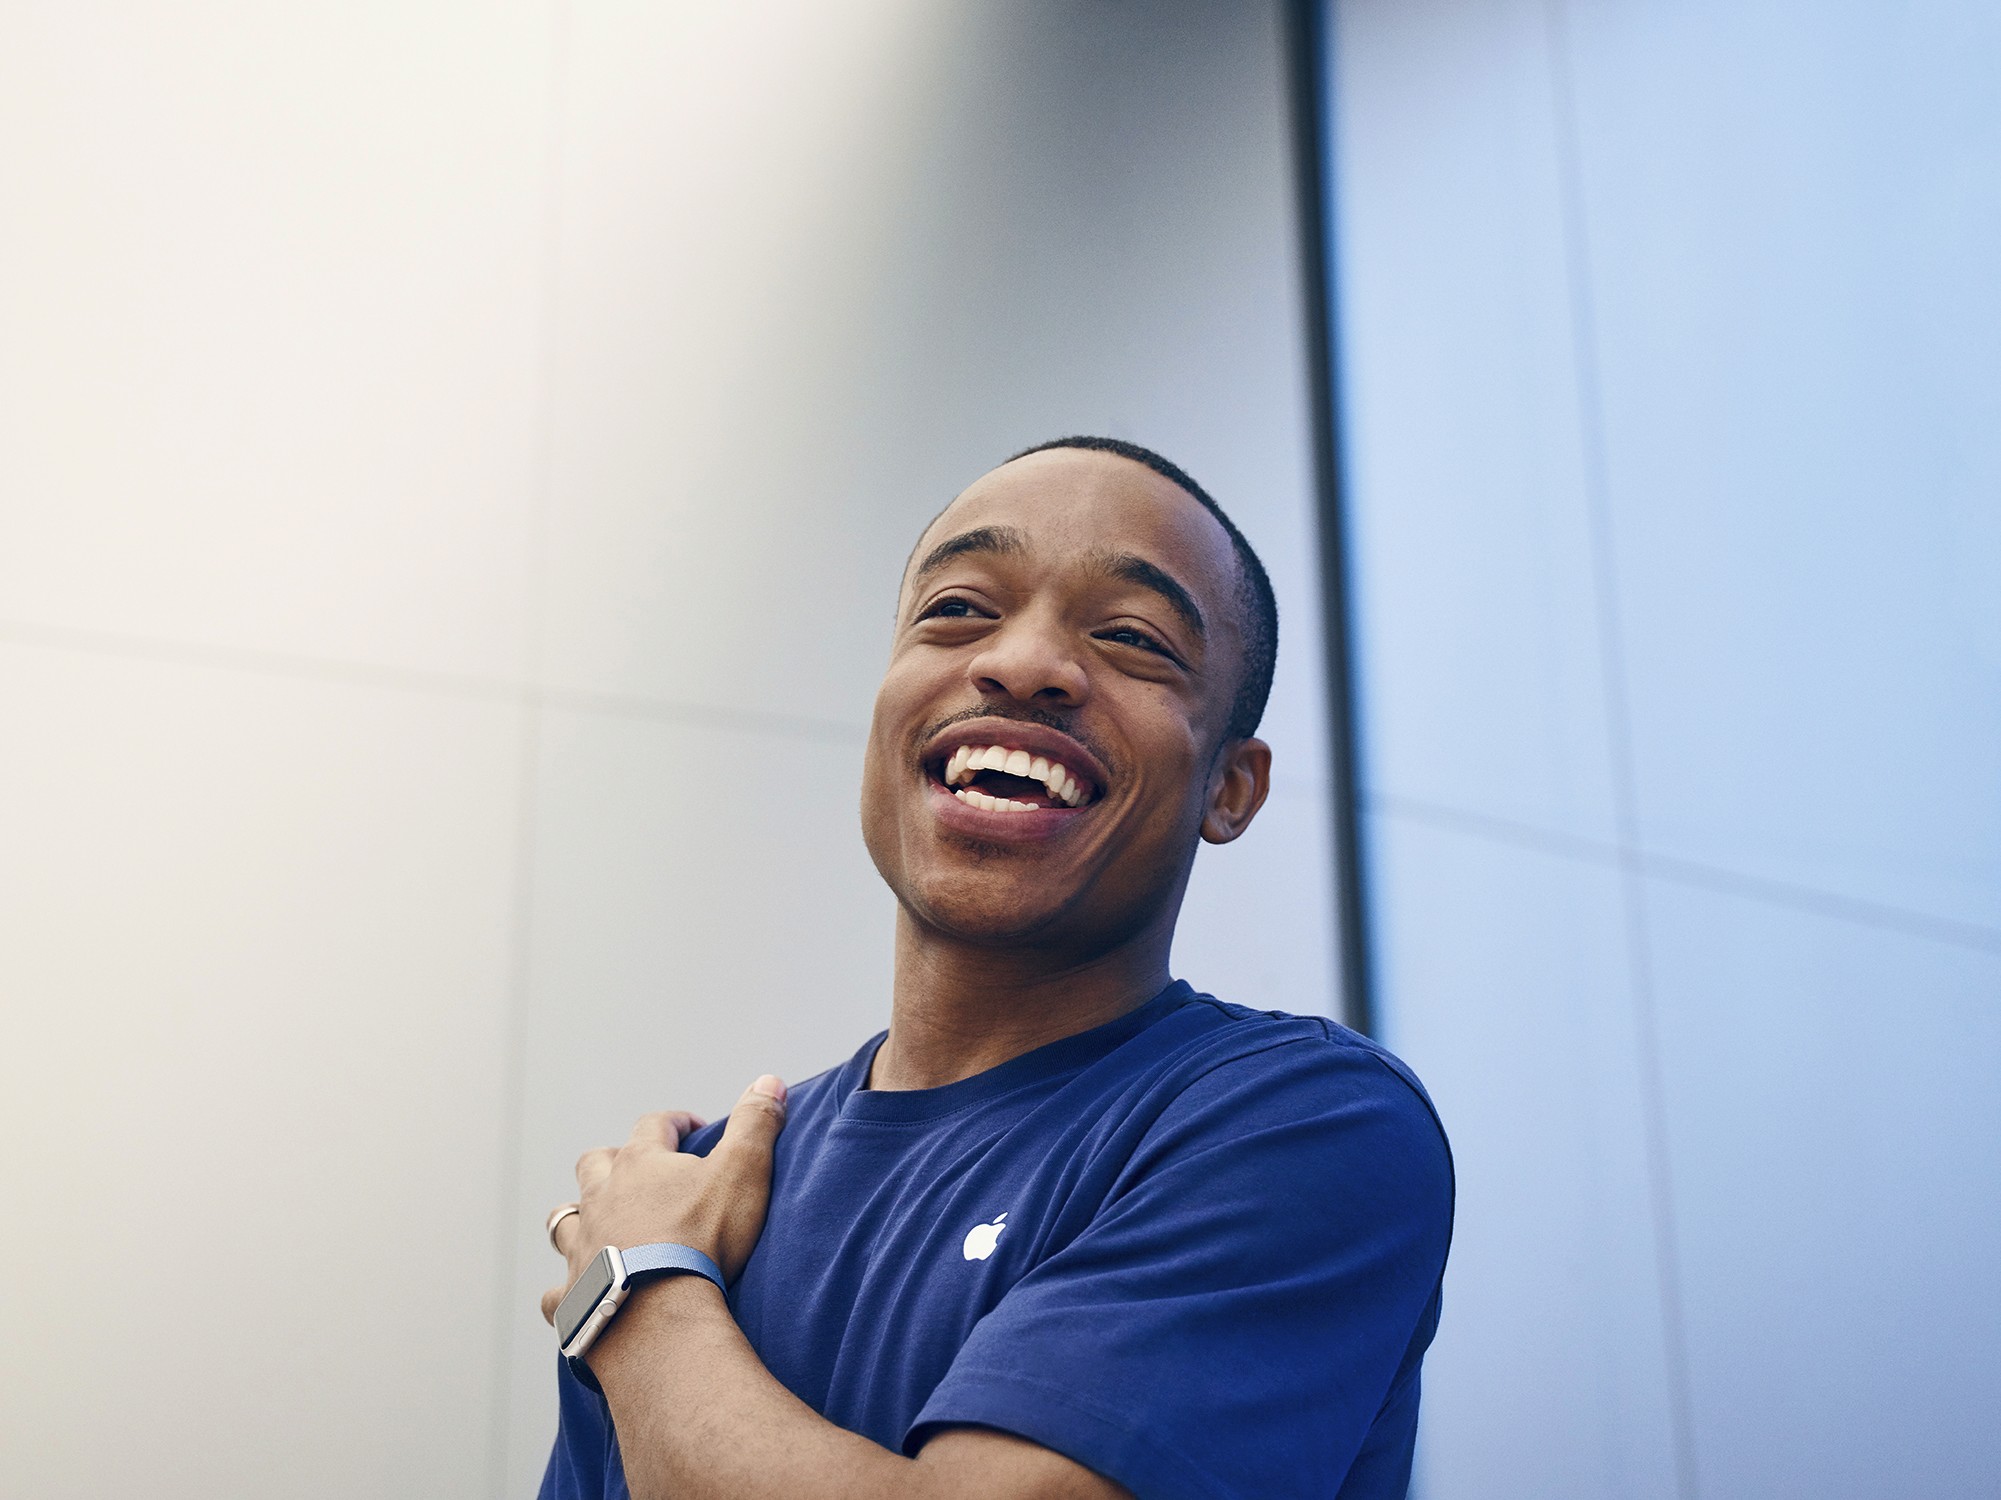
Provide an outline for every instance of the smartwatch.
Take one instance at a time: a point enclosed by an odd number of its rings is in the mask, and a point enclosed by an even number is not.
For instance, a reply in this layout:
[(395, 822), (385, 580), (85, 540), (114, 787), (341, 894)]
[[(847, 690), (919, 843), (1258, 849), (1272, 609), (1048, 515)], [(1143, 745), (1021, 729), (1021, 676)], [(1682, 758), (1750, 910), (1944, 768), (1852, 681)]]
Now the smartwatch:
[(595, 1256), (565, 1294), (554, 1315), (560, 1351), (579, 1380), (595, 1391), (599, 1386), (582, 1358), (604, 1331), (633, 1288), (648, 1281), (676, 1274), (702, 1275), (727, 1294), (723, 1272), (709, 1256), (689, 1246), (671, 1243), (654, 1243), (623, 1250), (608, 1245)]

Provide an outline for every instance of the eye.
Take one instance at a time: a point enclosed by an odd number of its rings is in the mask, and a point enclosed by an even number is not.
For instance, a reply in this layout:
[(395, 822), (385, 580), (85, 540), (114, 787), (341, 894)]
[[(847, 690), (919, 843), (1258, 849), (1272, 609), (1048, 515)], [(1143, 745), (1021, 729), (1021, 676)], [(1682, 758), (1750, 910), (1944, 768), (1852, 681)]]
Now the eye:
[(961, 596), (947, 595), (937, 600), (920, 612), (917, 618), (921, 620), (937, 618), (953, 619), (977, 617), (980, 613), (972, 601)]
[(1150, 651), (1164, 655), (1171, 655), (1160, 641), (1143, 631), (1131, 626), (1121, 626), (1098, 634), (1099, 639)]

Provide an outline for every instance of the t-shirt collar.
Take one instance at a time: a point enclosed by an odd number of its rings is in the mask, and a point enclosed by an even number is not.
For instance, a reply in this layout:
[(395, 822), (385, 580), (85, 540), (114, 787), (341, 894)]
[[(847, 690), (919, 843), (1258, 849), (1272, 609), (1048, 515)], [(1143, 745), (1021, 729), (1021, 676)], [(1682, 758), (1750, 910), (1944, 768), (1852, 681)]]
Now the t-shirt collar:
[(887, 1032), (872, 1038), (846, 1066), (840, 1113), (842, 1119), (908, 1123), (936, 1119), (1028, 1086), (1082, 1070), (1107, 1055), (1194, 996), (1186, 981), (1175, 980), (1149, 1001), (1110, 1022), (1045, 1045), (978, 1074), (940, 1087), (916, 1090), (873, 1090), (860, 1087)]

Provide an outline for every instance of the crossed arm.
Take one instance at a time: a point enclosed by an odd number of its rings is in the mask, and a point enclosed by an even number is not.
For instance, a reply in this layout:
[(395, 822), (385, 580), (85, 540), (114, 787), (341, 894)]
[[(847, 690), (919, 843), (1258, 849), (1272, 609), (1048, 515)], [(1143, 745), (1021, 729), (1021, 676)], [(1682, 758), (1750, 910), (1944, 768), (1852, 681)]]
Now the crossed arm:
[[(1009, 1433), (977, 1428), (947, 1429), (910, 1459), (828, 1422), (772, 1377), (739, 1331), (720, 1292), (701, 1276), (675, 1276), (637, 1288), (587, 1358), (609, 1404), (633, 1500), (957, 1500), (1131, 1500), (1126, 1489), (1060, 1454)], [(680, 1138), (702, 1123), (683, 1113), (643, 1116), (625, 1146), (588, 1152), (577, 1165), (580, 1211), (557, 1226), (572, 1281), (599, 1248), (668, 1241), (701, 1248), (734, 1280), (758, 1241), (768, 1204), (773, 1146), (785, 1120), (784, 1085), (769, 1077), (757, 1080), (733, 1109), (723, 1137), (706, 1158), (679, 1152)], [(554, 1287), (542, 1300), (549, 1317), (563, 1289)]]

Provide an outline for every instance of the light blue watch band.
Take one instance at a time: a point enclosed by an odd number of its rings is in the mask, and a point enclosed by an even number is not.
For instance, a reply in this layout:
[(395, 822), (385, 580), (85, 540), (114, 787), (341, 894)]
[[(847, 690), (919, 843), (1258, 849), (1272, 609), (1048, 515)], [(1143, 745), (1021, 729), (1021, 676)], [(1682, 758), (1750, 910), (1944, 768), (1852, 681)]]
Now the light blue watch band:
[(641, 1278), (680, 1272), (692, 1273), (705, 1277), (726, 1295), (727, 1289), (721, 1268), (707, 1255), (687, 1245), (663, 1242), (639, 1246), (619, 1253), (629, 1284), (637, 1284)]

